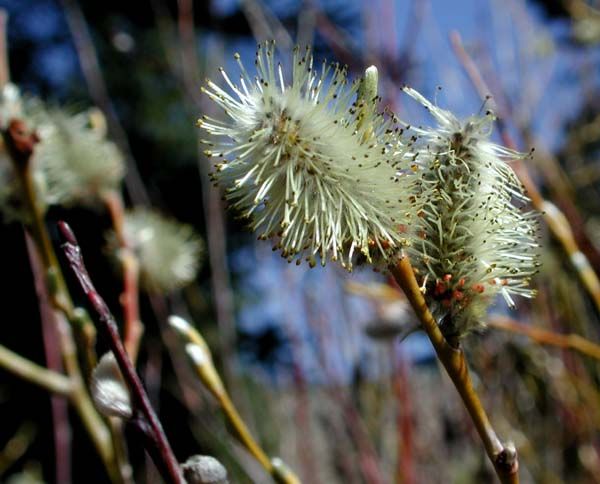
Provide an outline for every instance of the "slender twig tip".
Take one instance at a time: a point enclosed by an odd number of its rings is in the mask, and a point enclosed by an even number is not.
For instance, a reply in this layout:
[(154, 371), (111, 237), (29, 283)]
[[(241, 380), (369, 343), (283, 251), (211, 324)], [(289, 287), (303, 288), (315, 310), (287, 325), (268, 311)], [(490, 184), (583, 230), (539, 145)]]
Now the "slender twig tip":
[(169, 325), (178, 332), (183, 334), (187, 334), (190, 328), (189, 322), (179, 316), (175, 315), (171, 315), (168, 319)]
[(58, 227), (64, 243), (68, 243), (74, 245), (78, 245), (77, 240), (72, 230), (67, 222), (61, 220), (58, 223)]
[(205, 351), (198, 345), (193, 343), (188, 343), (185, 348), (186, 352), (190, 358), (196, 366), (202, 366), (208, 362), (208, 357)]

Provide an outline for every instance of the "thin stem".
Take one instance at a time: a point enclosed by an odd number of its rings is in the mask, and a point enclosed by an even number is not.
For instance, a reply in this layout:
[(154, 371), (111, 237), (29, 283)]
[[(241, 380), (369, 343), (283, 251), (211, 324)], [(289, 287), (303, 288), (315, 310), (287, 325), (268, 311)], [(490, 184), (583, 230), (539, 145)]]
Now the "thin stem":
[(561, 334), (541, 328), (520, 323), (509, 318), (497, 316), (488, 320), (488, 326), (493, 328), (520, 334), (524, 335), (536, 342), (545, 345), (553, 346), (566, 349), (570, 349), (595, 359), (600, 360), (600, 345), (592, 342), (585, 338), (577, 334), (572, 333), (568, 334)]
[(414, 458), (413, 425), (413, 407), (408, 375), (409, 364), (403, 355), (397, 354), (395, 345), (391, 344), (390, 349), (392, 368), (392, 378), (391, 385), (396, 398), (396, 407), (397, 447), (398, 447), (397, 456), (395, 482), (397, 484), (415, 484)]
[(270, 459), (254, 439), (245, 424), (227, 393), (223, 392), (216, 396), (216, 397), (229, 422), (235, 430), (238, 437), (243, 444), (248, 450), (265, 469), (270, 475), (273, 471), (273, 467)]
[(148, 396), (140, 380), (120, 338), (116, 321), (105, 302), (96, 290), (84, 264), (80, 248), (74, 234), (66, 222), (61, 221), (58, 225), (64, 241), (62, 247), (70, 266), (87, 298), (97, 315), (101, 328), (106, 334), (110, 348), (114, 355), (126, 383), (133, 396), (135, 406), (140, 416), (144, 420), (143, 425), (147, 427), (148, 434), (153, 440), (157, 453), (153, 455), (157, 458), (155, 462), (159, 467), (165, 481), (177, 484), (185, 484), (179, 466), (158, 418), (151, 406)]
[[(220, 352), (222, 356), (222, 371), (224, 380), (228, 383), (239, 363), (233, 350), (236, 344), (233, 295), (228, 267), (223, 204), (217, 191), (209, 189), (210, 183), (206, 164), (199, 158), (199, 166), (201, 177), (204, 213), (206, 222), (207, 254), (211, 272), (211, 290), (213, 297), (219, 336)], [(190, 0), (177, 0), (176, 30), (178, 37), (175, 49), (171, 49), (167, 41), (163, 42), (168, 58), (171, 51), (180, 56), (180, 64), (170, 63), (172, 72), (181, 84), (182, 90), (190, 104), (206, 112), (204, 101), (197, 88), (201, 75), (196, 46), (196, 34), (194, 22), (194, 2)], [(159, 20), (159, 28), (165, 33), (161, 36), (166, 40), (170, 35), (165, 19), (169, 16), (160, 15), (160, 2), (152, 1)], [(232, 387), (237, 402), (243, 402), (242, 396)], [(199, 155), (204, 150), (198, 150)]]
[(279, 459), (271, 459), (252, 436), (249, 430), (232, 401), (213, 363), (211, 354), (209, 349), (200, 333), (185, 320), (175, 315), (168, 319), (171, 326), (189, 342), (186, 346), (187, 353), (193, 363), (199, 379), (215, 398), (223, 411), (228, 422), (232, 427), (238, 440), (258, 462), (273, 478), (276, 482), (284, 484), (299, 484), (301, 480)]
[[(41, 326), (47, 369), (63, 374), (62, 351), (60, 337), (56, 324), (55, 311), (50, 304), (44, 269), (37, 251), (35, 241), (24, 229), (24, 235), (38, 303), (41, 322)], [(72, 458), (72, 434), (69, 422), (69, 401), (56, 395), (51, 395), (50, 402), (54, 433), (55, 473), (56, 482), (71, 482)]]
[(111, 218), (113, 227), (119, 246), (119, 256), (121, 261), (123, 276), (123, 290), (120, 297), (124, 318), (123, 341), (128, 354), (132, 361), (136, 361), (141, 338), (144, 331), (144, 327), (140, 319), (139, 308), (139, 262), (127, 239), (124, 229), (125, 213), (123, 200), (119, 192), (115, 191), (103, 193), (103, 200)]
[(0, 9), (0, 90), (9, 82), (10, 78), (9, 65), (8, 61), (7, 48), (7, 38), (6, 31), (7, 33), (8, 14), (5, 9)]
[[(50, 304), (64, 313), (67, 318), (80, 333), (85, 342), (85, 346), (87, 362), (90, 368), (94, 366), (96, 361), (94, 350), (95, 338), (95, 330), (89, 319), (83, 314), (78, 314), (71, 299), (44, 220), (44, 209), (42, 203), (37, 196), (30, 160), (37, 138), (35, 134), (28, 133), (25, 124), (20, 120), (14, 120), (5, 134), (5, 140), (14, 161), (14, 166), (20, 181), (25, 205), (31, 218), (28, 228), (31, 232), (41, 257), (44, 270), (51, 280), (51, 287), (49, 291)], [(29, 146), (23, 145), (30, 142)]]
[[(270, 474), (273, 472), (273, 467), (270, 459), (257, 442), (255, 441), (224, 387), (223, 383), (212, 363), (212, 356), (209, 356), (210, 362), (205, 359), (199, 358), (193, 358), (193, 354), (191, 354), (196, 371), (200, 379), (217, 400), (227, 419), (230, 424), (235, 431), (236, 436), (239, 440), (266, 471)], [(189, 341), (204, 352), (209, 355), (207, 346), (202, 337), (193, 327), (189, 326), (184, 334)]]
[(430, 311), (421, 292), (408, 257), (402, 257), (397, 264), (390, 266), (390, 270), (396, 280), (403, 290), (414, 311), (431, 342), (439, 359), (443, 365), (460, 395), (484, 445), (487, 454), (495, 469), (497, 476), (503, 484), (518, 484), (518, 459), (514, 447), (502, 444), (491, 424), (471, 381), (465, 356), (463, 350), (458, 346), (453, 346), (447, 341)]
[(73, 391), (73, 386), (69, 378), (61, 374), (43, 367), (21, 356), (0, 344), (0, 367), (4, 368), (22, 379), (39, 386), (52, 393), (65, 396), (70, 396)]
[(69, 294), (44, 221), (44, 214), (41, 202), (37, 198), (30, 161), (38, 137), (29, 131), (22, 120), (15, 119), (10, 122), (7, 130), (2, 133), (7, 148), (20, 181), (25, 205), (31, 218), (28, 228), (32, 234), (40, 255), (45, 274), (51, 277), (52, 287), (49, 291), (49, 300), (52, 306), (59, 311), (56, 315), (63, 363), (72, 385), (71, 400), (108, 472), (112, 481), (122, 482), (108, 427), (96, 411), (87, 392), (78, 359), (71, 328), (61, 316), (65, 317), (84, 336), (86, 355), (89, 366), (95, 362), (94, 346), (95, 331), (84, 312), (76, 312)]
[(2, 449), (0, 449), (0, 477), (2, 477), (7, 470), (26, 453), (31, 444), (34, 442), (36, 435), (36, 427), (30, 422), (25, 421), (20, 426), (15, 433), (6, 443)]

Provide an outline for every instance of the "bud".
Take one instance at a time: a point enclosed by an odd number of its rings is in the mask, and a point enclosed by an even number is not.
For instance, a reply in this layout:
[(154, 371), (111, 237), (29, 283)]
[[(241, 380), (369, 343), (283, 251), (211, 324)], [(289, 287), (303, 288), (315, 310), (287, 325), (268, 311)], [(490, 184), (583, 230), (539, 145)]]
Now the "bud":
[(224, 394), (225, 390), (222, 381), (217, 372), (214, 366), (211, 355), (206, 345), (201, 346), (195, 343), (188, 343), (185, 347), (186, 352), (193, 363), (200, 378), (204, 384), (214, 395), (217, 398)]
[(378, 94), (378, 71), (376, 66), (373, 65), (368, 68), (365, 71), (364, 77), (361, 80), (358, 92), (358, 98), (364, 100), (368, 102), (373, 102)]
[(188, 458), (181, 466), (185, 478), (188, 484), (227, 484), (228, 482), (226, 469), (218, 460), (210, 456), (195, 455)]
[(128, 389), (123, 379), (119, 368), (113, 353), (110, 352), (103, 355), (98, 364), (92, 373), (91, 386), (91, 393), (94, 404), (99, 412), (106, 417), (118, 417), (124, 419), (129, 419), (132, 415), (132, 410), (131, 397)]
[(281, 458), (275, 457), (271, 459), (272, 468), (273, 466), (272, 476), (275, 482), (283, 484), (301, 484), (300, 480)]
[(168, 319), (169, 325), (190, 342), (185, 347), (186, 353), (194, 365), (201, 380), (216, 398), (219, 398), (225, 394), (225, 389), (222, 381), (215, 367), (210, 350), (201, 334), (187, 321), (181, 317), (176, 315), (171, 315)]

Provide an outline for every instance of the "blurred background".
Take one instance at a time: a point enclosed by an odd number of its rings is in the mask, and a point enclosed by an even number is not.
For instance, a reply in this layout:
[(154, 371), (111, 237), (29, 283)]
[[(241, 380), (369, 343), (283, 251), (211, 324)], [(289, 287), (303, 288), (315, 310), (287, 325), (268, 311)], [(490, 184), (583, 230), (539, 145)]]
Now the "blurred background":
[[(220, 84), (219, 65), (236, 77), (234, 51), (251, 67), (257, 41), (275, 39), (283, 59), (295, 44), (313, 44), (316, 57), (346, 63), (353, 79), (374, 63), (379, 69), (382, 100), (404, 119), (428, 121), (421, 107), (402, 96), (399, 88), (407, 83), (462, 117), (481, 111), (484, 97), (501, 119), (494, 140), (536, 153), (521, 166), (541, 196), (563, 212), (571, 226), (575, 243), (597, 274), (600, 270), (600, 4), (595, 0), (279, 0), (149, 1), (0, 0), (7, 17), (5, 28), (11, 80), (25, 93), (74, 110), (97, 106), (106, 118), (108, 135), (125, 155), (127, 170), (123, 191), (127, 206), (150, 206), (196, 228), (205, 244), (202, 266), (193, 284), (169, 294), (141, 294), (141, 316), (145, 326), (138, 367), (180, 462), (197, 453), (216, 456), (228, 469), (231, 483), (271, 481), (231, 436), (215, 402), (194, 377), (180, 343), (165, 323), (170, 313), (186, 314), (206, 338), (221, 374), (243, 418), (269, 455), (279, 455), (307, 483), (483, 483), (495, 480), (479, 439), (450, 381), (438, 365), (427, 339), (418, 333), (405, 336), (413, 315), (400, 294), (382, 275), (358, 267), (351, 275), (334, 265), (312, 269), (288, 264), (225, 211), (220, 194), (208, 181), (209, 163), (198, 144), (197, 117), (214, 109), (199, 90), (208, 77)], [(501, 437), (514, 442), (519, 452), (522, 483), (600, 483), (600, 349), (599, 294), (587, 289), (567, 252), (542, 221), (542, 270), (533, 282), (540, 295), (533, 301), (517, 300), (517, 311), (509, 311), (501, 300), (492, 310), (487, 331), (467, 337), (465, 344), (476, 386)], [(67, 452), (72, 482), (107, 482), (107, 476), (78, 420), (71, 415), (67, 443), (58, 444), (56, 416), (48, 394), (0, 369), (0, 482), (61, 482), (56, 446)], [(1, 295), (0, 343), (37, 362), (47, 364), (35, 289), (21, 225), (5, 222), (0, 228), (2, 274), (7, 285)], [(95, 282), (117, 315), (121, 282), (107, 259), (104, 234), (112, 222), (101, 208), (55, 206), (47, 213), (48, 228), (61, 218), (68, 220), (78, 235)], [(157, 474), (133, 435), (128, 437), (136, 482), (158, 482)], [(98, 354), (106, 344), (100, 337)]]

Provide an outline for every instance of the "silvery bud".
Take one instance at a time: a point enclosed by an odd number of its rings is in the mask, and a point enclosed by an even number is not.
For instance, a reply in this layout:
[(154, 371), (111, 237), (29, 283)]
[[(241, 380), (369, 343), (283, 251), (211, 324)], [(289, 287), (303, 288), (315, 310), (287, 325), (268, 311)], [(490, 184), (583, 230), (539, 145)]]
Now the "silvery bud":
[(218, 460), (210, 456), (196, 455), (188, 458), (181, 466), (185, 478), (188, 484), (227, 484), (228, 482), (226, 469)]
[(132, 415), (132, 410), (131, 397), (128, 389), (124, 381), (112, 351), (103, 355), (95, 369), (93, 370), (91, 384), (91, 393), (94, 404), (99, 412), (106, 417), (117, 417), (125, 419), (129, 419)]

